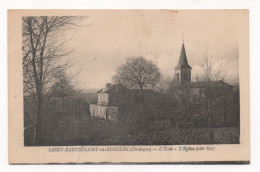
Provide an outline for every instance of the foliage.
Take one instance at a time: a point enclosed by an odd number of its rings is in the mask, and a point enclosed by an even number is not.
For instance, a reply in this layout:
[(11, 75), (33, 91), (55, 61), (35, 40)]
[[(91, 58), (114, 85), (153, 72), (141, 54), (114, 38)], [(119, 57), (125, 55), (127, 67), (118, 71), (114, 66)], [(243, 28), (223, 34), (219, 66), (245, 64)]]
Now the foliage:
[(144, 59), (146, 58), (139, 56), (141, 57), (130, 57), (126, 59), (126, 62), (119, 67), (115, 76), (113, 76), (113, 79), (115, 83), (119, 83), (124, 85), (128, 87), (129, 88), (137, 88), (141, 90), (142, 98), (143, 103), (144, 101), (143, 89), (148, 88), (154, 88), (160, 79), (161, 75), (160, 71), (156, 64), (155, 64), (150, 60)]
[(62, 72), (66, 71), (71, 63), (71, 60), (64, 60), (64, 56), (65, 57), (72, 53), (72, 50), (65, 48), (66, 41), (62, 37), (65, 31), (74, 27), (78, 25), (76, 24), (82, 19), (81, 17), (67, 16), (41, 16), (37, 17), (32, 16), (28, 17), (22, 17), (22, 44), (23, 66), (23, 76), (24, 94), (25, 100), (31, 100), (25, 103), (36, 110), (32, 111), (34, 112), (32, 119), (34, 122), (34, 126), (35, 130), (34, 134), (35, 138), (35, 144), (41, 144), (43, 138), (42, 133), (42, 123), (44, 115), (48, 110), (47, 106), (51, 103), (52, 93), (50, 89), (55, 81), (55, 77)]

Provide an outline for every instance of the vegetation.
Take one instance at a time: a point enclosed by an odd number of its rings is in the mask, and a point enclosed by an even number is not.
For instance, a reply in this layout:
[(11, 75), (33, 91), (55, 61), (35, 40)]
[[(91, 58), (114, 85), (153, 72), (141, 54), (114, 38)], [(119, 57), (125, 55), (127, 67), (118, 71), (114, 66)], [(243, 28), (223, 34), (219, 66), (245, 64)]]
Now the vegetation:
[(142, 91), (146, 88), (154, 88), (159, 81), (161, 76), (160, 70), (159, 69), (156, 64), (155, 64), (150, 60), (144, 59), (146, 58), (139, 56), (141, 57), (133, 57), (127, 58), (125, 64), (123, 64), (117, 69), (117, 73), (113, 78), (114, 82), (116, 83), (120, 83), (128, 87), (129, 88), (139, 88), (141, 91), (142, 101), (144, 104), (144, 91)]
[[(78, 22), (82, 19), (81, 17), (67, 16), (42, 16), (38, 17), (22, 17), (22, 35), (23, 43), (22, 41), (23, 63), (23, 72), (25, 111), (25, 119), (30, 122), (30, 127), (34, 128), (33, 137), (33, 144), (40, 145), (43, 141), (44, 137), (43, 132), (44, 125), (43, 124), (46, 119), (46, 114), (54, 113), (51, 110), (54, 102), (56, 102), (55, 94), (60, 96), (65, 102), (65, 97), (72, 92), (71, 91), (73, 88), (62, 90), (71, 92), (61, 95), (57, 89), (62, 89), (57, 85), (61, 86), (61, 75), (68, 81), (69, 79), (66, 72), (71, 64), (71, 60), (66, 57), (74, 51), (68, 49), (65, 47), (66, 41), (63, 41), (63, 35), (65, 31), (76, 26)], [(25, 122), (25, 129), (29, 126)]]
[[(83, 145), (172, 145), (195, 144), (239, 144), (239, 127), (222, 127), (207, 129), (209, 128), (181, 128), (177, 129), (172, 125), (161, 124), (156, 131), (152, 130), (148, 131), (138, 131), (134, 133), (127, 131), (128, 126), (110, 121), (101, 120), (94, 118), (90, 118), (86, 116), (79, 116), (75, 118), (68, 117), (61, 117), (64, 119), (57, 121), (54, 120), (50, 123), (45, 124), (52, 129), (45, 131), (45, 136), (46, 138), (42, 144), (48, 146), (60, 146)], [(27, 131), (25, 137), (25, 144), (28, 146), (32, 144), (30, 138), (30, 133), (31, 131)]]
[[(233, 89), (229, 89), (224, 83), (227, 76), (222, 66), (215, 68), (213, 58), (207, 55), (203, 57), (202, 71), (196, 78), (198, 89), (194, 91), (188, 84), (179, 85), (173, 78), (163, 78), (156, 64), (142, 57), (129, 57), (118, 69), (113, 79), (115, 83), (123, 85), (132, 90), (115, 98), (114, 106), (120, 108), (116, 121), (100, 120), (89, 115), (89, 104), (96, 101), (96, 95), (84, 94), (76, 87), (73, 81), (75, 75), (69, 74), (68, 70), (73, 62), (67, 58), (73, 51), (66, 48), (65, 43), (61, 38), (65, 31), (78, 25), (82, 18), (69, 16), (57, 17), (40, 16), (42, 17), (23, 17), (23, 65), (24, 87), (24, 125), (25, 145), (84, 145), (143, 144), (147, 145), (158, 144), (196, 144), (239, 143), (239, 84)], [(229, 90), (228, 93), (222, 90)]]
[[(196, 80), (199, 84), (199, 87), (204, 88), (200, 90), (202, 95), (200, 103), (205, 113), (208, 118), (208, 127), (211, 128), (212, 122), (212, 118), (217, 115), (217, 111), (221, 109), (228, 108), (226, 103), (224, 99), (228, 98), (228, 94), (231, 94), (224, 91), (227, 89), (224, 84), (220, 85), (219, 83), (224, 83), (222, 82), (228, 80), (229, 75), (228, 77), (227, 69), (223, 66), (225, 65), (221, 64), (218, 66), (216, 65), (216, 61), (214, 57), (210, 55), (209, 56), (206, 50), (206, 52), (202, 59), (201, 67), (202, 69), (200, 73), (196, 76)], [(216, 82), (216, 81), (220, 81), (221, 82)], [(222, 113), (226, 113), (228, 112), (224, 112)]]

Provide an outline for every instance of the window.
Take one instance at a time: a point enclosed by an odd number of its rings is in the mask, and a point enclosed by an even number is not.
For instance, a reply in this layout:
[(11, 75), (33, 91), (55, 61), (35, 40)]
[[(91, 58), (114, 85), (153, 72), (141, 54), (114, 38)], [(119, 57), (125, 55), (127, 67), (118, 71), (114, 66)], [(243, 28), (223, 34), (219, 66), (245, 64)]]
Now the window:
[(177, 73), (177, 81), (179, 81), (179, 73)]

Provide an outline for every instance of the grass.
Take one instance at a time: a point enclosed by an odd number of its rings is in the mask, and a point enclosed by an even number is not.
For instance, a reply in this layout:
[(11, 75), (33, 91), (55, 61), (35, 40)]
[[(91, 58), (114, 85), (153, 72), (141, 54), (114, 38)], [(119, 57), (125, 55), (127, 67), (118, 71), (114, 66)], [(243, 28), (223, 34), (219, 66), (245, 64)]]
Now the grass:
[[(174, 126), (167, 129), (158, 131), (156, 132), (152, 131), (148, 132), (139, 132), (130, 135), (128, 131), (123, 129), (127, 128), (127, 126), (121, 125), (121, 126), (113, 122), (90, 118), (86, 116), (82, 116), (77, 118), (65, 117), (61, 120), (54, 120), (45, 124), (44, 137), (45, 137), (43, 145), (48, 146), (60, 146), (83, 145), (169, 145), (204, 144), (239, 144), (239, 127), (233, 127), (211, 128), (213, 129), (203, 128), (175, 129)], [(31, 145), (29, 141), (31, 137), (31, 131), (25, 131), (25, 136), (27, 141), (24, 145)]]

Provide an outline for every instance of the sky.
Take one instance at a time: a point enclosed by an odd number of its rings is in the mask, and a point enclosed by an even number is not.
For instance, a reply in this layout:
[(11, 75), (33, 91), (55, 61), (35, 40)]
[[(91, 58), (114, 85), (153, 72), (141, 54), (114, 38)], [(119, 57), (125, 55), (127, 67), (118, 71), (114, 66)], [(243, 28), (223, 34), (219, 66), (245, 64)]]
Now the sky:
[(180, 10), (176, 11), (172, 10), (97, 10), (91, 10), (87, 12), (87, 18), (80, 23), (81, 26), (66, 33), (66, 35), (69, 39), (68, 47), (76, 49), (72, 55), (74, 60), (74, 64), (71, 70), (80, 70), (81, 71), (77, 78), (85, 89), (97, 89), (105, 87), (105, 84), (111, 82), (111, 78), (115, 73), (116, 68), (125, 62), (125, 58), (133, 56), (143, 56), (157, 64), (161, 72), (164, 76), (173, 77), (174, 73), (174, 69), (177, 64), (183, 40), (185, 45), (186, 52), (189, 64), (192, 68), (192, 79), (201, 71), (201, 65), (202, 57), (206, 51), (216, 59), (216, 64), (222, 63), (227, 67), (229, 74), (238, 79), (238, 69), (239, 47), (241, 40), (241, 35), (246, 35), (245, 30), (247, 17), (243, 12), (236, 10), (223, 10), (219, 11), (213, 10)]

